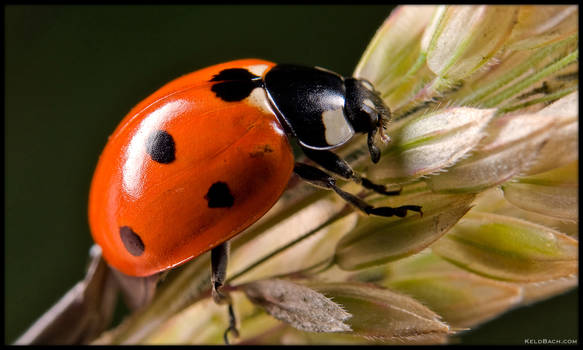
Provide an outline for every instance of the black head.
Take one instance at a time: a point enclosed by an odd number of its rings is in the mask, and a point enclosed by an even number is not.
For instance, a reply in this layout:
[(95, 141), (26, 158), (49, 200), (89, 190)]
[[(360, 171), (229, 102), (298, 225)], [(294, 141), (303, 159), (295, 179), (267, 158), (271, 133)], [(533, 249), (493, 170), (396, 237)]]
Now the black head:
[(357, 133), (368, 133), (368, 145), (372, 161), (376, 163), (380, 158), (379, 141), (389, 141), (384, 129), (390, 118), (390, 111), (373, 87), (368, 81), (351, 78), (345, 78), (333, 72), (318, 67), (314, 68), (294, 65), (281, 64), (274, 67), (265, 75), (264, 86), (271, 102), (287, 132), (298, 140), (303, 147), (314, 150), (327, 150), (339, 147), (350, 140)]
[(371, 83), (363, 79), (345, 78), (344, 83), (346, 91), (345, 104), (345, 113), (355, 132), (368, 134), (368, 146), (372, 162), (377, 163), (380, 158), (380, 150), (378, 146), (379, 142), (388, 142), (389, 138), (386, 132), (386, 128), (390, 119), (390, 110), (384, 103)]

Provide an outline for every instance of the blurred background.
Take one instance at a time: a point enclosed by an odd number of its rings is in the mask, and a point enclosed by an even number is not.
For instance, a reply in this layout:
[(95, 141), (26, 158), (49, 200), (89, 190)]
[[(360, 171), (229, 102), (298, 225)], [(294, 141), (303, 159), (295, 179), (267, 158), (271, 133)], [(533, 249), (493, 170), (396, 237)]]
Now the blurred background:
[[(86, 212), (90, 180), (99, 155), (109, 135), (131, 107), (171, 79), (203, 67), (234, 59), (253, 57), (279, 62), (322, 66), (344, 75), (350, 75), (372, 36), (394, 6), (247, 6), (37, 6), (5, 6), (5, 323), (5, 343), (11, 343), (83, 276), (91, 243)], [(458, 337), (459, 344), (524, 344), (524, 338), (577, 339), (578, 303), (577, 290), (547, 301), (514, 311)]]

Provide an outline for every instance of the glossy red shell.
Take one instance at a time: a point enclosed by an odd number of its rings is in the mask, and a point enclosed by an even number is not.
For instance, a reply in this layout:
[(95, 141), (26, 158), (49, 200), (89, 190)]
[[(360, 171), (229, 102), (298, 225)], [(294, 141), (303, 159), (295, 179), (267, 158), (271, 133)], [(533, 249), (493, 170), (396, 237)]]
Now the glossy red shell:
[[(251, 97), (235, 102), (225, 102), (211, 91), (211, 79), (222, 70), (230, 68), (247, 68), (253, 72), (269, 69), (274, 63), (260, 60), (246, 59), (212, 66), (181, 77), (167, 84), (133, 108), (110, 137), (97, 165), (90, 190), (89, 219), (93, 238), (102, 248), (104, 257), (109, 264), (125, 274), (136, 276), (147, 276), (181, 264), (205, 252), (237, 235), (267, 212), (282, 194), (293, 171), (294, 159), (288, 140), (275, 115), (267, 108), (261, 108)], [(172, 136), (175, 146), (175, 159), (167, 164), (156, 163), (146, 152), (147, 137), (156, 130), (163, 130)], [(227, 184), (233, 199), (231, 207), (209, 208), (208, 193), (211, 186), (218, 181)], [(128, 227), (139, 236), (143, 248), (140, 255), (132, 254), (121, 239), (120, 231), (121, 227)]]

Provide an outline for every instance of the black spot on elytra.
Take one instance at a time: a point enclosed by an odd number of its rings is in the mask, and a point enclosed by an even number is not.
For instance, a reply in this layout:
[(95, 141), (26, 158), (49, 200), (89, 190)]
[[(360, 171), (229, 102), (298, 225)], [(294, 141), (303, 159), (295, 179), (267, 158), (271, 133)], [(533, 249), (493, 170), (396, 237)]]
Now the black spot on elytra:
[(139, 256), (143, 254), (145, 247), (143, 242), (137, 233), (134, 232), (130, 227), (126, 226), (122, 226), (120, 229), (120, 237), (126, 249), (131, 255), (135, 256)]
[(173, 138), (170, 134), (163, 130), (156, 130), (149, 135), (146, 142), (146, 150), (153, 160), (159, 163), (166, 164), (173, 162), (175, 159), (175, 144)]
[(218, 82), (211, 87), (211, 89), (216, 95), (218, 97), (227, 102), (233, 102), (240, 101), (249, 96), (252, 90), (262, 85), (259, 77), (251, 73), (246, 69), (240, 68), (233, 68), (231, 69), (226, 69), (213, 76), (210, 82)]
[(208, 192), (205, 196), (205, 198), (208, 202), (208, 208), (227, 208), (232, 206), (234, 202), (234, 199), (227, 184), (219, 181), (210, 186)]

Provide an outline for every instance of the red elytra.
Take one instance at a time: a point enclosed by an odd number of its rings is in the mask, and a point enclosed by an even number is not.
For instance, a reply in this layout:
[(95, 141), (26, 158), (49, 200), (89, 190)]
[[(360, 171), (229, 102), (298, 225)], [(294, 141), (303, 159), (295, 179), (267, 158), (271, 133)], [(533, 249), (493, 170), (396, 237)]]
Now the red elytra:
[[(226, 102), (211, 90), (211, 79), (220, 72), (230, 68), (244, 68), (259, 76), (276, 64), (256, 59), (245, 59), (211, 66), (183, 76), (167, 84), (141, 102), (129, 112), (110, 137), (97, 165), (91, 186), (89, 202), (89, 218), (92, 235), (96, 243), (101, 246), (105, 260), (116, 269), (130, 276), (148, 276), (168, 269), (188, 261), (232, 238), (263, 216), (275, 203), (285, 189), (294, 167), (294, 157), (287, 137), (275, 114), (266, 105), (264, 96), (250, 97), (238, 102)], [(257, 89), (258, 95), (266, 92), (261, 89)]]

